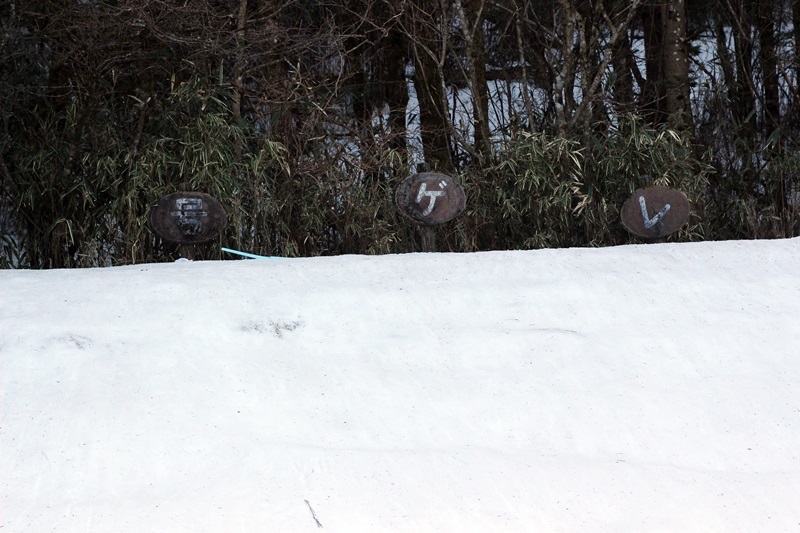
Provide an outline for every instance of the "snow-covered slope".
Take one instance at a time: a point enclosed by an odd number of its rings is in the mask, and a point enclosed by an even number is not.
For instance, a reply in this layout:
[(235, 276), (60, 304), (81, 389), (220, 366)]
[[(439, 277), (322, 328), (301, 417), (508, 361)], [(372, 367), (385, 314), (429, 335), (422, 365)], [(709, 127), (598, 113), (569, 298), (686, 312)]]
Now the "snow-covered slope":
[(105, 269), (45, 271), (0, 271), (0, 528), (3, 532), (334, 531), (775, 531), (800, 530), (800, 238), (791, 240), (630, 246), (613, 248), (153, 264)]

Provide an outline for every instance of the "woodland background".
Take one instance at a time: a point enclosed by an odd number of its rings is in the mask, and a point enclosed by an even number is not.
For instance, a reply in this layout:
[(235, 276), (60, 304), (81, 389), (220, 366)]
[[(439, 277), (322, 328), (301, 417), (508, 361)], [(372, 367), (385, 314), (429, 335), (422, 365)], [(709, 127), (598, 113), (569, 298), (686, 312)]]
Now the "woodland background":
[(209, 192), (226, 207), (230, 224), (216, 240), (197, 249), (197, 257), (220, 258), (219, 245), (266, 255), (304, 256), (352, 253), (395, 253), (419, 250), (421, 236), (394, 206), (392, 191), (421, 161), (461, 182), (469, 200), (461, 217), (436, 229), (438, 250), (457, 251), (612, 245), (637, 241), (619, 223), (619, 209), (633, 190), (652, 182), (683, 190), (693, 204), (693, 216), (673, 240), (773, 238), (800, 235), (800, 99), (800, 2), (728, 0), (354, 0), (3, 0), (0, 4), (0, 267), (46, 268), (127, 264), (176, 258), (178, 248), (155, 237), (148, 224), (148, 214), (160, 197), (180, 189)]

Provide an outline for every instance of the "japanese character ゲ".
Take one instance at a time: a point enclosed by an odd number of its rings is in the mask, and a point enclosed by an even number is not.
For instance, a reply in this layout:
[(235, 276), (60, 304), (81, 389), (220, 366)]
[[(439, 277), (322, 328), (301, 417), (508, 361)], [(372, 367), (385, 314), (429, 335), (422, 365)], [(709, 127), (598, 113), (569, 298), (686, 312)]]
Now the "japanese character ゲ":
[[(437, 197), (446, 195), (445, 190), (437, 190), (427, 191), (427, 182), (422, 182), (419, 188), (416, 201), (419, 204), (423, 198), (427, 196), (429, 199), (428, 205), (422, 213), (422, 216), (428, 216), (434, 209)], [(440, 181), (438, 185), (444, 188), (446, 185), (445, 181)]]

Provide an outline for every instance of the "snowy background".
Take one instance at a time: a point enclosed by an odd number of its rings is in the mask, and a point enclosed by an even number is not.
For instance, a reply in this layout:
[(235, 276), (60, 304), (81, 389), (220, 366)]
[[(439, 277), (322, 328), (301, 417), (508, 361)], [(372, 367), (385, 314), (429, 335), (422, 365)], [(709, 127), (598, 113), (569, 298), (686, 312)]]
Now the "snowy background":
[(7, 532), (282, 531), (798, 531), (800, 520), (800, 239), (465, 254), (421, 254), (152, 264), (100, 269), (0, 272), (0, 530)]

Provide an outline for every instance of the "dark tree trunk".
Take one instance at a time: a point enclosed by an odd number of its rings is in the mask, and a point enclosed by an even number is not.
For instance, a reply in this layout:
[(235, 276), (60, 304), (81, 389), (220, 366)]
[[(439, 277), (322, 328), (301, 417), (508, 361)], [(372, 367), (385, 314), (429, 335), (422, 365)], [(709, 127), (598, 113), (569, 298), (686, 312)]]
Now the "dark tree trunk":
[(480, 158), (479, 165), (491, 157), (491, 147), (488, 112), (489, 104), (488, 88), (486, 78), (486, 62), (483, 23), (484, 19), (484, 0), (465, 0), (463, 4), (465, 19), (464, 28), (467, 45), (466, 56), (469, 68), (470, 88), (472, 93), (474, 138), (474, 147)]
[(401, 32), (396, 26), (392, 26), (383, 42), (385, 53), (386, 83), (386, 93), (385, 98), (389, 108), (389, 126), (391, 134), (391, 148), (405, 153), (406, 147), (406, 109), (408, 102), (408, 89), (406, 81), (406, 68), (407, 62), (406, 51), (406, 42)]
[(667, 0), (662, 3), (655, 3), (643, 8), (644, 15), (643, 22), (645, 49), (646, 83), (643, 92), (643, 108), (653, 124), (669, 123), (674, 127), (682, 129), (690, 127), (691, 121), (691, 112), (689, 96), (689, 66), (686, 27), (686, 12), (684, 0)]
[(439, 15), (425, 13), (424, 9), (419, 9), (413, 14), (412, 24), (414, 35), (413, 43), (415, 71), (414, 83), (420, 110), (420, 122), (424, 159), (434, 170), (446, 173), (454, 169), (451, 145), (451, 135), (448, 117), (448, 109), (446, 97), (444, 93), (443, 64), (443, 37), (440, 32)]
[(735, 86), (736, 80), (734, 64), (728, 46), (726, 29), (723, 18), (718, 12), (715, 16), (715, 37), (718, 56), (723, 76), (723, 86), (728, 88), (729, 96), (731, 93), (730, 88)]
[(613, 87), (614, 107), (618, 113), (624, 113), (633, 111), (635, 106), (634, 97), (633, 72), (634, 67), (633, 62), (633, 54), (631, 48), (631, 43), (626, 34), (617, 41), (613, 46), (611, 51), (612, 55), (612, 66), (614, 74), (613, 83)]
[(764, 134), (768, 136), (780, 126), (780, 110), (778, 76), (778, 69), (776, 53), (776, 41), (773, 0), (760, 0), (758, 7), (759, 59), (763, 77), (763, 122)]
[(662, 50), (661, 60), (663, 64), (663, 86), (664, 110), (671, 126), (680, 129), (687, 129), (691, 123), (691, 113), (689, 89), (689, 62), (687, 42), (686, 19), (686, 12), (684, 0), (669, 0), (658, 8), (662, 10), (663, 36), (664, 40)]
[(664, 40), (663, 10), (657, 5), (649, 5), (642, 8), (643, 35), (644, 39), (645, 74), (646, 80), (642, 92), (642, 100), (641, 105), (643, 113), (654, 124), (664, 123), (666, 117), (662, 95), (663, 72), (662, 51)]
[(791, 6), (794, 42), (794, 59), (795, 79), (800, 81), (800, 0), (792, 0)]
[(733, 95), (734, 116), (747, 138), (751, 138), (755, 130), (755, 101), (753, 89), (753, 44), (751, 36), (752, 24), (751, 10), (753, 6), (745, 0), (735, 0), (734, 7), (733, 33), (735, 50), (736, 78)]

